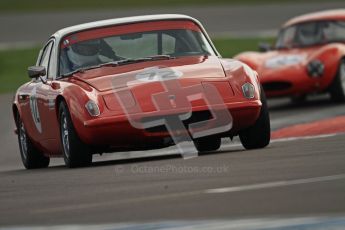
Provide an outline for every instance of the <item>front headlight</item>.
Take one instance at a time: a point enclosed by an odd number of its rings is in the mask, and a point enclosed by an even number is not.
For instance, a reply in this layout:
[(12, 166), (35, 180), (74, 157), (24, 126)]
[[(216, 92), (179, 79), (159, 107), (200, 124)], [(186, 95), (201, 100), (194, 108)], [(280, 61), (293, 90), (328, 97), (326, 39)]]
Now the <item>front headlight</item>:
[(312, 60), (312, 61), (308, 63), (307, 68), (308, 75), (311, 77), (321, 77), (323, 75), (324, 71), (324, 64), (319, 60)]
[(91, 100), (89, 100), (85, 105), (86, 108), (88, 112), (91, 116), (98, 116), (100, 115), (100, 111), (98, 105), (96, 104), (97, 103)]
[(242, 89), (244, 97), (245, 97), (249, 99), (251, 99), (255, 97), (255, 89), (254, 85), (248, 82), (242, 85)]

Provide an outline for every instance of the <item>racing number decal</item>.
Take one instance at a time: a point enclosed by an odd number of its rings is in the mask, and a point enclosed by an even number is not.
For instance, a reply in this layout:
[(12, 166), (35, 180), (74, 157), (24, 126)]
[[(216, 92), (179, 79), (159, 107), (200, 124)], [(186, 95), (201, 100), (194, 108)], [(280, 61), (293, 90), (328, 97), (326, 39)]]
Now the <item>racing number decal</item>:
[[(112, 83), (113, 87), (124, 86), (124, 90), (114, 92), (121, 106), (125, 113), (130, 124), (137, 129), (146, 129), (163, 125), (165, 126), (175, 144), (184, 158), (189, 158), (197, 156), (198, 152), (194, 144), (193, 139), (204, 137), (227, 132), (232, 129), (232, 117), (229, 111), (217, 89), (213, 84), (208, 83), (189, 85), (191, 86), (182, 86), (178, 80), (178, 78), (182, 77), (183, 73), (167, 67), (160, 66), (146, 69), (140, 72), (134, 77), (131, 75), (125, 75), (120, 78), (113, 78)], [(155, 107), (157, 112), (164, 111), (170, 111), (177, 108), (183, 108), (184, 112), (165, 116), (158, 116), (154, 119), (145, 120), (136, 115), (144, 113), (141, 107), (132, 96), (129, 86), (137, 84), (137, 81), (142, 81), (151, 82), (155, 81), (160, 82), (165, 91), (155, 93), (151, 95), (151, 99)], [(192, 116), (192, 101), (204, 100), (211, 115), (208, 120), (194, 122), (186, 125), (182, 122), (188, 119)], [(128, 98), (132, 98), (134, 106), (128, 106)]]
[(166, 80), (178, 79), (179, 78), (183, 76), (183, 73), (179, 71), (173, 69), (165, 68), (153, 67), (151, 68), (147, 68), (145, 69), (141, 72), (136, 75), (136, 79), (140, 81), (148, 82), (152, 82), (156, 81), (160, 82)]
[(40, 134), (42, 132), (41, 121), (39, 113), (37, 99), (37, 95), (36, 90), (37, 86), (34, 86), (34, 87), (31, 92), (30, 97), (30, 108), (33, 120), (36, 127)]

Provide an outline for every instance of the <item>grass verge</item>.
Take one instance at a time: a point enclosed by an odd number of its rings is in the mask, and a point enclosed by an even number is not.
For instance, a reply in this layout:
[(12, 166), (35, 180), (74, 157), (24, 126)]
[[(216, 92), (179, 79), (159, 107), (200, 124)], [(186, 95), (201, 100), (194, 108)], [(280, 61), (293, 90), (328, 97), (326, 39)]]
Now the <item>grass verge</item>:
[(258, 45), (260, 42), (264, 42), (272, 44), (274, 43), (274, 38), (220, 38), (212, 39), (217, 49), (221, 54), (224, 57), (228, 57), (226, 58), (232, 57), (241, 52), (246, 51), (257, 51), (258, 49)]
[(19, 86), (25, 82), (29, 81), (27, 73), (27, 67), (35, 64), (36, 60), (39, 50), (39, 48), (29, 48), (27, 49), (21, 49), (1, 50), (0, 53), (0, 93), (15, 91)]
[[(0, 93), (12, 92), (16, 90), (20, 85), (30, 80), (27, 76), (27, 67), (35, 64), (39, 50), (38, 46), (34, 48), (18, 49), (4, 50), (0, 50)], [(233, 57), (234, 55), (243, 51), (252, 50), (257, 50), (258, 43), (261, 41), (269, 42), (273, 42), (273, 38), (268, 38), (264, 39), (260, 38), (219, 38), (213, 40), (217, 49), (223, 57)]]

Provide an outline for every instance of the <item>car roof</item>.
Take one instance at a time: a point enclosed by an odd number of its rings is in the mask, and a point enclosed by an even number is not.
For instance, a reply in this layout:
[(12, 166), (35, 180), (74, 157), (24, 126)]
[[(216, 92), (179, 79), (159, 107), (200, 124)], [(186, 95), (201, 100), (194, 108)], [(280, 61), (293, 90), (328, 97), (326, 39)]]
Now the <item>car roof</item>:
[(199, 25), (201, 26), (200, 22), (197, 20), (191, 17), (186, 15), (176, 14), (161, 14), (157, 15), (151, 15), (139, 16), (127, 17), (111, 19), (98, 21), (87, 23), (77, 25), (64, 28), (58, 31), (51, 36), (59, 39), (65, 36), (65, 35), (80, 31), (96, 28), (110, 26), (114, 26), (123, 24), (127, 24), (145, 22), (153, 21), (168, 20), (191, 20), (195, 22)]
[(286, 22), (283, 26), (283, 28), (286, 27), (296, 24), (312, 21), (327, 20), (345, 20), (345, 9), (336, 9), (334, 10), (330, 10), (322, 11), (306, 14), (296, 17), (293, 18)]

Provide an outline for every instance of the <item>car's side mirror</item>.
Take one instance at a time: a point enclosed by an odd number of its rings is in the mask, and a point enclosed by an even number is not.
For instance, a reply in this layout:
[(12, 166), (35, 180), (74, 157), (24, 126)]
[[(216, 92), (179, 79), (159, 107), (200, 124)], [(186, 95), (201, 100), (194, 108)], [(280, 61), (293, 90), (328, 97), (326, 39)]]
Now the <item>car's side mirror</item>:
[(266, 52), (272, 50), (272, 48), (271, 44), (267, 43), (259, 43), (258, 47), (260, 52)]
[(30, 66), (32, 67), (28, 67), (28, 74), (30, 78), (37, 78), (43, 76), (47, 75), (46, 74), (46, 68), (42, 66)]

